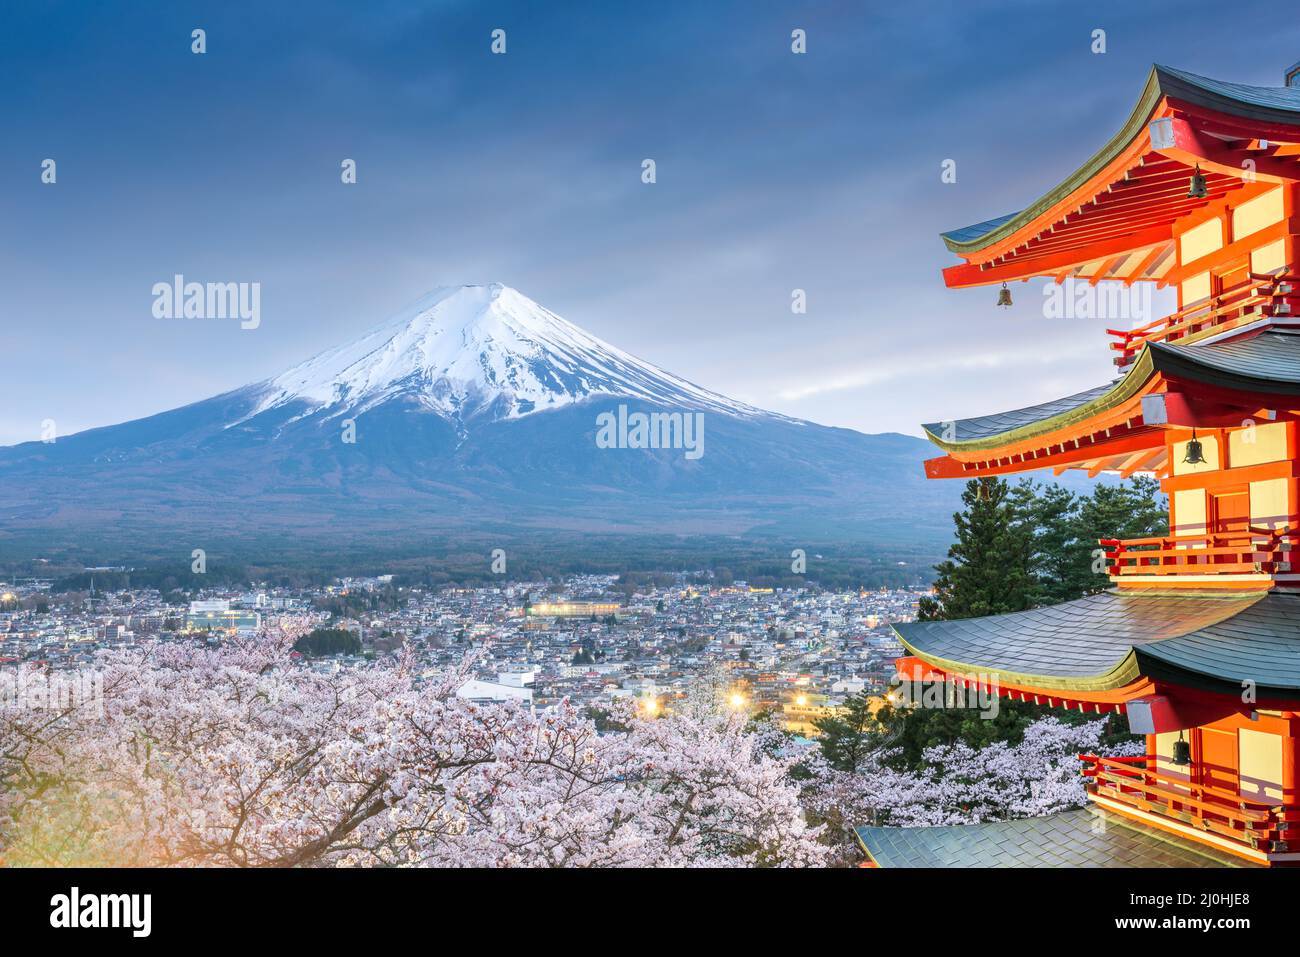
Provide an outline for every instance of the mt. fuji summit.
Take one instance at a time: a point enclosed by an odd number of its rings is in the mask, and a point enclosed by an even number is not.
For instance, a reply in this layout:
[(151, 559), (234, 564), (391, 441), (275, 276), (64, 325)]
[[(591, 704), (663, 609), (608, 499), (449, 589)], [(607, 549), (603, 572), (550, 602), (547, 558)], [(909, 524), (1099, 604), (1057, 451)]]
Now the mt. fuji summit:
[[(241, 540), (283, 537), (359, 544), (413, 542), (442, 532), (500, 534), (541, 529), (584, 533), (759, 535), (939, 541), (959, 490), (947, 483), (926, 483), (921, 465), (929, 447), (922, 440), (896, 434), (866, 435), (770, 413), (707, 390), (602, 341), (505, 285), (440, 287), (388, 322), (273, 378), (151, 417), (67, 436), (0, 449), (0, 527), (11, 537), (35, 538), (57, 529), (71, 535), (156, 537), (160, 530)], [(686, 455), (669, 439), (684, 415), (707, 432), (707, 454)], [(650, 421), (651, 441), (599, 442), (598, 422), (616, 420), (621, 427)]]
[(569, 323), (513, 289), (496, 284), (439, 288), (388, 322), (347, 345), (322, 353), (270, 381), (252, 416), (290, 403), (303, 402), (314, 411), (360, 412), (399, 398), (461, 424), (475, 418), (514, 419), (531, 413), (558, 409), (604, 394), (656, 404), (746, 416), (768, 414), (703, 389), (632, 356)]

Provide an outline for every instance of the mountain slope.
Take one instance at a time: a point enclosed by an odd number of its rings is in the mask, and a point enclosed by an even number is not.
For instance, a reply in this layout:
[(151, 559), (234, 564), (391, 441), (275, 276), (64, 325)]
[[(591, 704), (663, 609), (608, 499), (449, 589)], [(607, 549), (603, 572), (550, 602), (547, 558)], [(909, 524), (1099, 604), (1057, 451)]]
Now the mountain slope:
[[(594, 337), (505, 286), (492, 285), (439, 289), (392, 321), (269, 380), (155, 416), (58, 439), (0, 450), (0, 542), (82, 534), (191, 541), (276, 539), (335, 544), (398, 543), (449, 533), (499, 536), (548, 530), (683, 535), (767, 535), (789, 542), (835, 538), (871, 543), (907, 542), (935, 549), (945, 544), (959, 490), (955, 483), (926, 482), (920, 462), (934, 451), (922, 440), (899, 435), (865, 435), (768, 413), (701, 388)], [(702, 416), (703, 455), (689, 458), (682, 448), (606, 448), (596, 441), (602, 413), (625, 411)]]

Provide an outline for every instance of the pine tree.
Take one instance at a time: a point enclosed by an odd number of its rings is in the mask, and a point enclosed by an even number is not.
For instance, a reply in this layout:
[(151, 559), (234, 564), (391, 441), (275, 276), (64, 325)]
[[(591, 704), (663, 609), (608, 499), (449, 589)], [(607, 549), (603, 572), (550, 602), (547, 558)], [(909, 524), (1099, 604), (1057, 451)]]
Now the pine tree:
[(962, 497), (965, 510), (954, 514), (957, 539), (949, 550), (947, 559), (936, 566), (935, 597), (922, 599), (918, 617), (927, 620), (977, 617), (1019, 611), (1032, 607), (1035, 585), (1031, 567), (1033, 549), (1032, 532), (1007, 482), (994, 478), (982, 478), (968, 482)]
[(1119, 485), (1099, 485), (1079, 508), (1079, 524), (1093, 548), (1099, 538), (1149, 538), (1169, 533), (1169, 507), (1160, 493), (1160, 483), (1143, 475)]
[(1033, 544), (1031, 565), (1036, 581), (1034, 605), (1051, 605), (1107, 590), (1112, 584), (1099, 559), (1100, 538), (1142, 538), (1167, 534), (1167, 507), (1154, 480), (1140, 477), (1117, 485), (1096, 485), (1091, 495), (1077, 496), (1057, 484), (1042, 486), (1025, 480), (1012, 491), (1018, 508), (1032, 531)]
[(1024, 479), (1014, 488), (1013, 497), (1032, 534), (1031, 566), (1035, 580), (1033, 602), (1035, 606), (1054, 604), (1075, 599), (1096, 590), (1097, 579), (1092, 570), (1092, 550), (1096, 545), (1080, 538), (1083, 531), (1078, 520), (1080, 507), (1085, 498), (1076, 495), (1058, 484), (1043, 485)]
[(857, 772), (869, 754), (880, 740), (883, 729), (871, 712), (870, 697), (864, 692), (847, 698), (842, 706), (833, 715), (813, 721), (820, 734), (818, 742), (823, 755), (832, 767), (844, 772)]

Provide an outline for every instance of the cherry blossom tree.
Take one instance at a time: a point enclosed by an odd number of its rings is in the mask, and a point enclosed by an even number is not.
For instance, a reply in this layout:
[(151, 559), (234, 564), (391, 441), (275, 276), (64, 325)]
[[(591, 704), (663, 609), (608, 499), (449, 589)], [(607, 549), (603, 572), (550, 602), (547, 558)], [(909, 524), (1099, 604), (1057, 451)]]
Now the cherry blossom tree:
[(816, 866), (860, 861), (852, 828), (863, 824), (942, 825), (1047, 814), (1084, 803), (1077, 754), (1097, 750), (1104, 722), (1069, 725), (1048, 717), (1027, 727), (1021, 742), (974, 749), (962, 744), (928, 749), (920, 771), (891, 768), (887, 741), (853, 774), (829, 767), (816, 748), (800, 749), (771, 721), (747, 725), (743, 716), (721, 705), (714, 681), (695, 706), (655, 720), (626, 705), (604, 733), (569, 702), (536, 713), (518, 704), (482, 705), (455, 696), (471, 665), (430, 673), (409, 658), (326, 675), (291, 659), (290, 646), (311, 622), (286, 619), (256, 639), (210, 647), (186, 641), (157, 641), (99, 656), (102, 698), (86, 702), (46, 702), (44, 707), (0, 707), (0, 858), (11, 864), (163, 866)]
[(292, 627), (273, 634), (211, 648), (184, 641), (156, 642), (100, 655), (104, 698), (93, 707), (0, 710), (0, 851), (9, 863), (49, 865), (196, 866), (817, 866), (828, 857), (818, 829), (807, 825), (789, 759), (766, 753), (737, 717), (643, 719), (630, 711), (619, 719), (626, 732), (603, 734), (568, 702), (537, 714), (519, 705), (480, 705), (455, 697), (466, 672), (425, 673), (410, 658), (327, 676), (291, 662)]
[[(873, 752), (856, 774), (835, 770), (818, 754), (810, 754), (803, 763), (805, 804), (827, 828), (827, 838), (838, 845), (841, 858), (856, 854), (851, 828), (862, 825), (925, 826), (977, 823), (985, 821), (1046, 815), (1085, 804), (1086, 798), (1078, 754), (1097, 752), (1105, 726), (1104, 719), (1073, 725), (1049, 716), (1028, 725), (1019, 744), (999, 742), (978, 750), (962, 743), (930, 748), (923, 753), (924, 766), (918, 771), (902, 771), (889, 766), (889, 750)], [(1142, 753), (1141, 742), (1108, 748), (1112, 754)]]

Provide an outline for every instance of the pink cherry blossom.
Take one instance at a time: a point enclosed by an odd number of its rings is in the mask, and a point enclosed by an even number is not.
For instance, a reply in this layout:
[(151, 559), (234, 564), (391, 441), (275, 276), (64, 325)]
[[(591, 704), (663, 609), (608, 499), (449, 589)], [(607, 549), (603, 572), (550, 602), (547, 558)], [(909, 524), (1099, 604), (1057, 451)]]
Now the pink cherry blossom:
[(599, 734), (591, 721), (568, 703), (535, 714), (518, 705), (477, 705), (454, 696), (465, 673), (423, 674), (410, 659), (325, 676), (289, 662), (295, 630), (213, 648), (187, 642), (155, 642), (100, 656), (104, 693), (101, 713), (78, 707), (56, 712), (5, 708), (0, 717), (0, 844), (9, 863), (49, 865), (308, 866), (367, 865), (464, 866), (817, 866), (828, 859), (819, 829), (807, 825), (787, 760), (760, 751), (738, 717), (640, 719), (630, 712), (619, 717), (625, 732)]

